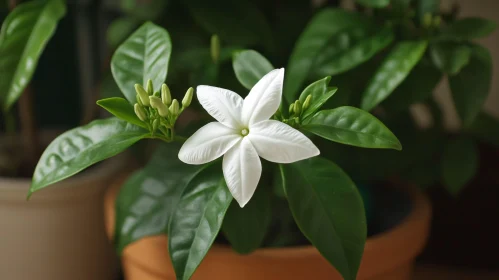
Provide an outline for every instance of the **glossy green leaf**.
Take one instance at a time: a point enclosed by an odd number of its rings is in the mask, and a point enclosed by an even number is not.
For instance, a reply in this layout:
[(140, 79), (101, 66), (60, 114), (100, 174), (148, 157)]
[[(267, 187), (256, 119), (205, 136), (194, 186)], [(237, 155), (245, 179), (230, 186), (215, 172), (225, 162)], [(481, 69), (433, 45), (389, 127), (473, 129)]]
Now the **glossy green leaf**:
[(451, 23), (445, 28), (442, 31), (441, 37), (445, 38), (465, 40), (487, 37), (489, 35), (496, 29), (496, 23), (490, 20), (482, 18), (471, 17), (469, 18), (464, 18)]
[(476, 45), (475, 45), (472, 50), (471, 58), (468, 64), (456, 75), (449, 77), (449, 83), (454, 103), (459, 116), (464, 126), (470, 125), (481, 110), (490, 90), (492, 78), (492, 59), (490, 53), (486, 48)]
[(226, 185), (219, 165), (216, 165), (211, 168), (206, 169), (193, 179), (187, 186), (183, 192), (170, 221), (168, 239), (169, 251), (177, 279), (187, 280), (191, 278), (193, 274), (207, 253), (219, 232), (226, 212), (232, 202), (232, 197)]
[(66, 13), (66, 7), (64, 1), (60, 0), (46, 0), (48, 1), (37, 0), (18, 5), (7, 17), (3, 23), (0, 32), (0, 99), (4, 110), (8, 110), (18, 99), (28, 84), (36, 68), (39, 59), (47, 43), (54, 33), (58, 22)]
[(399, 112), (408, 109), (412, 104), (426, 101), (431, 95), (443, 76), (441, 72), (429, 61), (422, 61), (417, 64), (404, 81), (395, 89), (391, 95), (384, 100), (382, 104), (391, 111)]
[(389, 5), (390, 4), (390, 0), (356, 0), (356, 2), (366, 7), (375, 8), (383, 8)]
[(105, 109), (112, 114), (117, 117), (128, 122), (147, 129), (146, 124), (139, 119), (135, 113), (133, 107), (126, 99), (118, 97), (109, 98), (98, 100), (97, 103), (98, 105)]
[(272, 37), (270, 27), (264, 15), (253, 2), (246, 0), (233, 1), (231, 0), (217, 0), (213, 1), (195, 0), (188, 0), (186, 2), (195, 21), (202, 27), (211, 34), (217, 34), (223, 42), (244, 46), (255, 45), (263, 45), (269, 48), (272, 46)]
[(476, 145), (472, 139), (461, 137), (453, 140), (448, 143), (445, 149), (442, 161), (442, 177), (444, 185), (451, 194), (457, 195), (462, 189), (475, 175), (478, 167), (478, 151)]
[(385, 59), (372, 78), (363, 94), (361, 104), (361, 108), (367, 111), (371, 110), (390, 95), (399, 84), (405, 79), (412, 69), (418, 62), (421, 58), (427, 46), (427, 41), (406, 41), (397, 44), (395, 47)]
[(499, 147), (499, 120), (495, 117), (494, 117), (487, 113), (481, 112), (474, 120), (470, 126), (466, 128), (466, 132), (481, 140), (486, 142), (492, 145)]
[(148, 79), (152, 79), (155, 89), (159, 89), (161, 85), (165, 81), (172, 47), (169, 34), (166, 30), (148, 21), (138, 29), (117, 49), (112, 58), (111, 63), (111, 69), (116, 82), (126, 98), (132, 104), (136, 102), (136, 93), (134, 87), (135, 84), (141, 84), (145, 86)]
[(87, 125), (75, 128), (64, 133), (51, 142), (42, 155), (35, 169), (31, 186), (29, 192), (30, 194), (69, 177), (98, 162), (118, 154), (136, 142), (146, 137), (150, 134), (143, 129), (137, 126), (115, 118), (94, 121)]
[(137, 19), (130, 17), (123, 17), (115, 20), (111, 22), (107, 30), (106, 35), (108, 45), (112, 48), (116, 48), (138, 27), (140, 23)]
[(367, 112), (353, 107), (346, 106), (333, 109), (320, 111), (308, 120), (302, 128), (317, 135), (329, 140), (344, 144), (367, 148), (387, 148), (401, 150), (402, 146), (396, 136), (380, 121), (375, 117)]
[(153, 158), (149, 162), (144, 168), (134, 173), (124, 184), (121, 188), (116, 201), (116, 217), (115, 236), (114, 240), (117, 249), (120, 255), (126, 246), (144, 237), (149, 236), (167, 233), (170, 218), (180, 198), (182, 192), (186, 186), (200, 171), (205, 169), (208, 165), (188, 165), (182, 162), (178, 158), (178, 153), (180, 145), (170, 144), (164, 144), (155, 150)]
[(293, 102), (299, 90), (312, 70), (312, 67), (316, 57), (328, 42), (331, 37), (341, 31), (358, 26), (369, 26), (369, 19), (363, 16), (362, 14), (339, 9), (323, 9), (312, 19), (298, 39), (290, 58), (286, 70), (286, 74), (284, 84), (284, 97), (289, 102)]
[(331, 161), (319, 157), (315, 157), (307, 160), (281, 166), (284, 182), (290, 208), (297, 225), (305, 236), (317, 249), (339, 272), (345, 280), (355, 280), (362, 256), (367, 233), (365, 214), (362, 199), (354, 184), (346, 173)]
[(462, 68), (468, 64), (470, 59), (471, 53), (471, 49), (469, 46), (449, 41), (442, 41), (431, 45), (430, 48), (430, 53), (434, 64), (442, 71), (450, 75), (454, 75), (458, 73)]
[(322, 76), (331, 75), (336, 75), (349, 70), (363, 63), (373, 57), (377, 53), (389, 45), (394, 40), (394, 35), (391, 28), (384, 28), (372, 36), (366, 37), (350, 47), (339, 53), (335, 53), (331, 56), (328, 57), (323, 53), (320, 58), (323, 61), (316, 61), (316, 67), (318, 68), (313, 69), (316, 75)]
[(272, 214), (271, 211), (271, 197), (269, 192), (262, 186), (256, 189), (256, 191), (249, 203), (242, 209), (235, 200), (232, 202), (225, 216), (224, 222), (222, 226), (222, 231), (234, 250), (240, 254), (247, 254), (257, 249), (261, 246), (269, 228)]
[(274, 68), (270, 62), (263, 56), (259, 53), (253, 50), (246, 50), (239, 52), (235, 53), (233, 57), (233, 68), (236, 76), (239, 81), (242, 85), (248, 89), (250, 89), (266, 74), (273, 70)]
[(312, 95), (310, 106), (303, 111), (301, 116), (303, 120), (314, 114), (328, 99), (332, 97), (337, 90), (337, 87), (327, 87), (332, 77), (326, 77), (322, 79), (315, 82), (311, 84), (306, 88), (303, 91), (300, 95), (299, 99), (303, 105), (308, 95)]

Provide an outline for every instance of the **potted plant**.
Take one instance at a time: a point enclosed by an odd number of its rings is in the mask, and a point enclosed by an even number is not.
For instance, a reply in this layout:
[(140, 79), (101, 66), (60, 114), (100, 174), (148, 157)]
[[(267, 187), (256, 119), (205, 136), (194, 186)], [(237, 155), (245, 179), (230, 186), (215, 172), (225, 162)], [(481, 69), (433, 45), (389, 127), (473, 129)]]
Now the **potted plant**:
[[(20, 4), (20, 1), (8, 1), (10, 12), (3, 21), (0, 33), (0, 97), (4, 123), (0, 143), (1, 148), (0, 187), (0, 223), (2, 227), (0, 234), (0, 279), (71, 279), (78, 277), (89, 279), (108, 279), (116, 275), (115, 256), (105, 234), (102, 203), (105, 189), (112, 178), (124, 168), (124, 160), (117, 159), (106, 162), (76, 177), (59, 182), (52, 188), (33, 196), (28, 204), (26, 194), (30, 187), (33, 171), (43, 148), (57, 135), (57, 131), (45, 130), (38, 126), (41, 122), (35, 118), (33, 95), (34, 87), (29, 84), (47, 44), (54, 34), (60, 19), (66, 14), (66, 5), (64, 1), (56, 0), (47, 1), (30, 1)], [(87, 142), (66, 142), (62, 149), (69, 153)], [(53, 163), (66, 160), (55, 156), (46, 159), (46, 167), (50, 168)], [(15, 107), (16, 103), (19, 114), (19, 124), (17, 120)]]
[[(147, 21), (116, 50), (111, 61), (111, 69), (116, 82), (126, 99), (116, 97), (99, 100), (98, 104), (117, 117), (96, 121), (64, 133), (51, 143), (40, 159), (30, 191), (32, 193), (79, 172), (95, 163), (118, 154), (142, 139), (154, 139), (163, 142), (145, 167), (131, 176), (110, 205), (111, 225), (115, 229), (114, 239), (129, 279), (168, 279), (176, 275), (177, 279), (253, 279), (257, 278), (282, 279), (302, 279), (306, 277), (355, 279), (360, 266), (360, 279), (409, 279), (414, 258), (424, 244), (429, 218), (429, 204), (418, 192), (393, 191), (412, 205), (408, 214), (396, 220), (401, 224), (388, 226), (389, 230), (374, 237), (366, 243), (366, 220), (362, 198), (352, 180), (333, 162), (318, 155), (330, 147), (329, 141), (365, 148), (401, 149), (401, 144), (392, 132), (371, 114), (348, 105), (321, 111), (323, 105), (336, 97), (337, 88), (329, 86), (330, 76), (320, 79), (301, 90), (301, 86), (283, 95), (283, 87), (290, 79), (282, 68), (277, 69), (257, 51), (241, 50), (234, 53), (233, 65), (236, 78), (251, 92), (244, 98), (230, 90), (204, 85), (188, 89), (181, 102), (173, 98), (169, 88), (165, 83), (172, 46), (168, 31)], [(75, 142), (89, 138), (87, 148), (77, 153), (67, 153), (59, 147), (69, 139)], [(211, 48), (213, 65), (220, 62), (222, 52), (217, 37), (213, 37)], [(191, 108), (197, 120), (182, 128), (175, 126)], [(67, 158), (66, 162), (58, 162), (45, 173), (46, 159), (54, 154)], [(384, 252), (391, 252), (393, 257), (380, 263), (379, 256)], [(249, 255), (238, 256), (232, 250)], [(198, 103), (192, 100), (196, 94)]]

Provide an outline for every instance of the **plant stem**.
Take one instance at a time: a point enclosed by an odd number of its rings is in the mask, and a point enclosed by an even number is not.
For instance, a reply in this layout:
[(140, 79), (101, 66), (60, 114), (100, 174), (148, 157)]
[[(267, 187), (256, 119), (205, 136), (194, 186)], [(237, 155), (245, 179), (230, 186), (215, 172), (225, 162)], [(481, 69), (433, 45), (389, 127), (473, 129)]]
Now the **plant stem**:
[(28, 86), (20, 97), (18, 102), (19, 106), (19, 110), (21, 127), (21, 136), (24, 143), (25, 154), (28, 161), (29, 166), (35, 166), (38, 160), (39, 156), (39, 140), (38, 133), (35, 122), (33, 114), (33, 97), (32, 92), (30, 86)]

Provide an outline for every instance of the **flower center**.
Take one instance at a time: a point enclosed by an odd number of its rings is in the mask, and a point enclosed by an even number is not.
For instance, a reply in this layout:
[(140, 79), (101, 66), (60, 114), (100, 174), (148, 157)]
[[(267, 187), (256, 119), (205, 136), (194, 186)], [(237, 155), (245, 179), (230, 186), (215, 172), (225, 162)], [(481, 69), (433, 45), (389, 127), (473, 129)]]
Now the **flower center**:
[(241, 130), (241, 135), (243, 136), (247, 136), (249, 134), (249, 130), (246, 128), (245, 128)]

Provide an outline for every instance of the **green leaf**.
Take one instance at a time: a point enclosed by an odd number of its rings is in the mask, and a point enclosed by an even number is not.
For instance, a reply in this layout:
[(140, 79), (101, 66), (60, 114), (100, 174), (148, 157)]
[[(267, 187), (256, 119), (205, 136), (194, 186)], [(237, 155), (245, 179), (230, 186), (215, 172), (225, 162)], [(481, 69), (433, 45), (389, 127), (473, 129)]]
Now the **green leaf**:
[(396, 112), (407, 110), (412, 104), (426, 101), (431, 95), (433, 91), (440, 81), (442, 77), (442, 74), (431, 62), (423, 60), (417, 64), (404, 81), (395, 89), (391, 95), (384, 100), (382, 104), (389, 110)]
[(21, 4), (16, 7), (7, 17), (3, 23), (0, 32), (0, 97), (3, 109), (6, 111), (16, 102), (28, 84), (36, 68), (39, 59), (47, 43), (54, 33), (58, 22), (66, 13), (66, 7), (64, 1), (60, 0), (51, 0), (43, 1), (39, 0)]
[(127, 15), (136, 19), (144, 21), (145, 20), (156, 20), (162, 13), (164, 14), (166, 7), (170, 1), (166, 0), (149, 0), (145, 1), (129, 0), (121, 0), (121, 8), (125, 11)]
[(390, 54), (385, 59), (372, 78), (363, 94), (361, 104), (361, 108), (367, 111), (370, 111), (391, 94), (398, 85), (405, 79), (412, 69), (418, 62), (421, 58), (427, 46), (427, 41), (406, 41), (397, 44)]
[(472, 50), (471, 58), (468, 64), (456, 75), (449, 77), (449, 83), (454, 103), (458, 114), (464, 126), (470, 125), (478, 114), (479, 114), (490, 90), (492, 77), (492, 59), (490, 53), (486, 48), (476, 45), (475, 45)]
[(477, 148), (473, 140), (472, 140), (463, 136), (453, 140), (448, 143), (444, 152), (442, 163), (442, 177), (444, 185), (451, 194), (457, 195), (462, 189), (475, 175), (478, 167), (478, 153)]
[(465, 129), (466, 132), (469, 133), (475, 137), (492, 145), (499, 147), (499, 120), (495, 117), (492, 116), (485, 112), (481, 112), (474, 120), (470, 126)]
[(125, 121), (114, 118), (94, 121), (87, 125), (75, 128), (64, 133), (51, 142), (42, 155), (35, 169), (29, 195), (52, 184), (67, 178), (98, 162), (118, 154), (136, 142), (146, 137), (150, 134), (141, 128)]
[(168, 233), (169, 253), (178, 279), (189, 280), (207, 253), (215, 239), (221, 227), (225, 214), (231, 203), (232, 197), (226, 185), (219, 165), (216, 165), (211, 168), (204, 170), (189, 183), (183, 192), (171, 219)]
[(375, 8), (383, 8), (389, 5), (390, 4), (390, 0), (356, 0), (356, 2), (366, 7)]
[(274, 68), (270, 62), (263, 56), (259, 53), (253, 50), (246, 50), (239, 52), (235, 53), (233, 57), (233, 68), (236, 76), (239, 81), (242, 85), (248, 89), (250, 89), (266, 74), (273, 70)]
[(417, 17), (419, 18), (419, 22), (422, 23), (425, 15), (426, 14), (434, 15), (435, 14), (439, 11), (440, 4), (440, 0), (418, 0), (416, 6)]
[(464, 18), (451, 23), (445, 28), (442, 31), (441, 37), (444, 38), (467, 40), (479, 38), (486, 37), (492, 33), (496, 28), (496, 23), (490, 20), (485, 19), (481, 18), (469, 17), (471, 18)]
[(362, 199), (354, 184), (345, 172), (331, 161), (319, 157), (315, 157), (310, 159), (286, 165), (280, 165), (284, 178), (286, 191), (291, 211), (298, 226), (305, 236), (330, 263), (335, 267), (345, 280), (355, 280), (364, 249), (367, 234), (365, 214)]
[(229, 241), (233, 249), (240, 254), (247, 254), (252, 252), (260, 247), (268, 231), (271, 220), (271, 208), (270, 193), (262, 186), (256, 189), (256, 191), (249, 203), (242, 209), (235, 200), (232, 202), (225, 216), (224, 222), (222, 226), (222, 230), (225, 236)]
[(168, 66), (172, 47), (169, 34), (166, 30), (150, 22), (146, 22), (136, 31), (117, 49), (112, 58), (111, 63), (111, 69), (114, 78), (124, 95), (132, 104), (136, 102), (136, 93), (134, 87), (137, 83), (145, 86), (148, 79), (152, 80), (155, 89), (159, 89), (161, 85), (166, 79)]
[(299, 37), (291, 55), (286, 71), (287, 71), (284, 83), (284, 97), (289, 102), (293, 102), (299, 90), (312, 70), (313, 64), (320, 51), (324, 48), (331, 37), (341, 31), (358, 26), (369, 26), (369, 19), (358, 13), (351, 12), (340, 9), (322, 9), (310, 22), (303, 33)]
[(335, 53), (328, 57), (324, 54), (320, 56), (321, 61), (316, 61), (315, 75), (321, 76), (330, 75), (336, 75), (348, 71), (370, 59), (377, 53), (389, 45), (394, 40), (394, 35), (391, 28), (384, 28), (372, 36), (363, 38), (348, 48), (339, 53)]
[(308, 95), (312, 95), (310, 106), (306, 109), (304, 111), (301, 115), (302, 119), (306, 119), (317, 111), (323, 104), (327, 102), (328, 99), (332, 97), (337, 90), (337, 87), (327, 87), (332, 77), (326, 77), (322, 79), (315, 82), (311, 84), (306, 88), (304, 89), (299, 98), (302, 104), (304, 103)]
[(211, 34), (216, 34), (224, 41), (229, 43), (244, 46), (262, 44), (268, 48), (272, 48), (272, 36), (270, 27), (264, 15), (253, 2), (245, 0), (236, 1), (226, 0), (205, 1), (203, 0), (188, 0), (187, 3), (190, 11), (194, 19), (202, 27)]
[(115, 236), (114, 240), (117, 249), (120, 255), (126, 246), (144, 237), (161, 234), (166, 234), (171, 216), (180, 198), (182, 192), (186, 186), (200, 171), (205, 169), (208, 165), (188, 165), (182, 162), (178, 158), (178, 153), (180, 146), (173, 144), (164, 144), (154, 151), (154, 156), (144, 168), (134, 173), (121, 188), (116, 201), (116, 217)]
[(468, 64), (470, 59), (471, 53), (471, 49), (469, 46), (449, 41), (440, 41), (430, 46), (430, 53), (434, 64), (442, 71), (450, 75), (454, 75), (458, 73), (462, 68)]
[(140, 22), (137, 19), (129, 17), (123, 17), (115, 20), (111, 22), (106, 32), (107, 42), (110, 47), (114, 49), (116, 48), (136, 29)]
[(329, 140), (340, 143), (350, 145), (366, 148), (388, 148), (397, 150), (401, 150), (402, 146), (396, 136), (380, 121), (375, 117), (367, 112), (353, 107), (345, 106), (334, 109), (320, 111), (307, 121), (307, 122), (302, 128), (317, 135)]
[(133, 107), (126, 99), (118, 97), (109, 98), (103, 99), (97, 101), (97, 104), (115, 116), (121, 119), (133, 124), (147, 129), (146, 124), (139, 119), (135, 113)]

